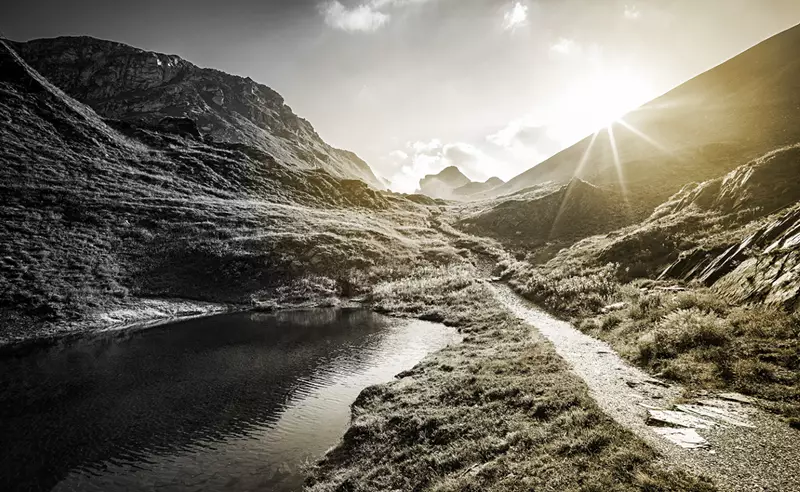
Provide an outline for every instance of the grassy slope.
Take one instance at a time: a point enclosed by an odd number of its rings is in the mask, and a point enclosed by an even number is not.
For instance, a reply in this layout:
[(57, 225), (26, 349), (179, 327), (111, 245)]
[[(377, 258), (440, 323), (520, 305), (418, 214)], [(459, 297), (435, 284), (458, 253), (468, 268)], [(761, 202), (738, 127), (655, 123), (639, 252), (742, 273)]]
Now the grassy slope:
[(618, 490), (713, 490), (710, 484), (679, 472), (662, 470), (653, 451), (604, 415), (594, 404), (583, 385), (551, 347), (496, 303), (485, 285), (475, 279), (477, 271), (467, 264), (459, 267), (421, 269), (409, 278), (377, 285), (372, 298), (378, 309), (395, 315), (433, 317), (458, 327), (465, 335), (463, 343), (438, 352), (391, 383), (366, 389), (352, 406), (353, 421), (342, 442), (313, 469), (307, 482), (310, 491), (413, 490), (488, 490), (595, 491)]
[[(729, 213), (691, 206), (672, 213), (684, 196), (680, 194), (661, 208), (647, 221), (606, 235), (588, 238), (562, 250), (548, 262), (505, 261), (506, 274), (517, 291), (555, 313), (572, 320), (584, 331), (610, 342), (628, 359), (654, 372), (696, 388), (731, 389), (763, 398), (766, 406), (788, 417), (795, 426), (800, 420), (800, 316), (766, 305), (741, 305), (726, 301), (721, 294), (698, 283), (687, 284), (673, 280), (652, 281), (684, 251), (720, 251), (743, 240), (764, 224), (786, 211), (767, 216), (775, 207), (737, 209)], [(604, 313), (603, 306), (624, 302), (623, 309)], [(689, 290), (683, 292), (664, 289), (677, 283)], [(794, 149), (788, 149), (787, 155), (793, 159)], [(762, 198), (752, 204), (764, 204)]]

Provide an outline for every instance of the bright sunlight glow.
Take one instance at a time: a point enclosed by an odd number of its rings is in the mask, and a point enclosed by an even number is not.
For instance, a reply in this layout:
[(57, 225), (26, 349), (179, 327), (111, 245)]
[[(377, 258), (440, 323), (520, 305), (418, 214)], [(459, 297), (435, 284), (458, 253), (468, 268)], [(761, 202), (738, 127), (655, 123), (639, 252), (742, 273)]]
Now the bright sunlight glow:
[(631, 111), (653, 98), (654, 94), (647, 83), (628, 69), (621, 70), (599, 70), (583, 80), (575, 82), (568, 88), (560, 105), (562, 109), (559, 113), (563, 115), (559, 124), (566, 140), (580, 139), (612, 124)]

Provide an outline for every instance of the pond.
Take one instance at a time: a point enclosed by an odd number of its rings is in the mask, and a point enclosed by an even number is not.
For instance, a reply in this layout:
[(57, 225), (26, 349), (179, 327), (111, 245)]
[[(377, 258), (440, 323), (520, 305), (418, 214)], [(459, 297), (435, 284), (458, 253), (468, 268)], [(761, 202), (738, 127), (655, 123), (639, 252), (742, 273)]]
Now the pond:
[(349, 406), (364, 387), (391, 380), (396, 374), (417, 364), (424, 356), (460, 339), (453, 329), (429, 322), (391, 319), (363, 309), (318, 309), (270, 314), (240, 313), (178, 322), (144, 330), (99, 335), (0, 357), (0, 490), (112, 491), (299, 490), (302, 484), (302, 467), (318, 458), (341, 438), (349, 420)]

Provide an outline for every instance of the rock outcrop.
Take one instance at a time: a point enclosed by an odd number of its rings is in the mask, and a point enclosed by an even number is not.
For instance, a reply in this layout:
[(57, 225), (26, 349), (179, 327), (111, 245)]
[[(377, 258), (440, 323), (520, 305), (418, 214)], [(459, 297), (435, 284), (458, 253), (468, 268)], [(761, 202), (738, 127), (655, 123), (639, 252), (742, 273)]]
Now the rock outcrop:
[(200, 68), (177, 56), (145, 51), (124, 44), (87, 37), (61, 37), (12, 44), (14, 48), (28, 64), (69, 95), (92, 108), (103, 117), (127, 122), (155, 125), (178, 118), (186, 118), (195, 122), (198, 132), (214, 141), (244, 144), (262, 150), (279, 164), (298, 169), (322, 169), (336, 177), (362, 180), (378, 189), (385, 189), (384, 185), (372, 172), (367, 164), (353, 153), (333, 148), (321, 139), (309, 122), (295, 115), (277, 92), (250, 79), (232, 75), (213, 69)]
[(741, 263), (713, 284), (715, 289), (733, 302), (760, 302), (796, 311), (800, 308), (800, 209), (796, 209), (764, 227), (737, 248), (734, 253), (721, 256), (718, 269), (724, 270), (726, 266)]
[(678, 212), (694, 206), (704, 210), (713, 210), (723, 214), (736, 213), (748, 213), (753, 216), (767, 215), (797, 202), (800, 198), (800, 186), (795, 182), (800, 174), (800, 144), (776, 150), (735, 169), (723, 177), (705, 182), (686, 185), (672, 201), (669, 212)]
[(773, 218), (738, 242), (709, 250), (699, 248), (683, 252), (680, 257), (663, 271), (660, 278), (677, 278), (687, 281), (694, 280), (713, 287), (722, 295), (735, 302), (762, 302), (798, 310), (800, 297), (800, 184), (796, 181), (800, 173), (800, 146), (791, 146), (771, 152), (736, 169), (725, 176), (705, 183), (688, 185), (668, 203), (659, 209), (658, 215), (679, 217), (693, 210), (717, 215), (726, 219), (730, 229), (743, 226), (753, 221), (762, 221), (771, 214)]
[(453, 191), (472, 182), (469, 178), (462, 173), (458, 167), (454, 166), (449, 166), (437, 174), (427, 175), (421, 179), (419, 185), (421, 193), (429, 196), (435, 198), (449, 199), (453, 197)]

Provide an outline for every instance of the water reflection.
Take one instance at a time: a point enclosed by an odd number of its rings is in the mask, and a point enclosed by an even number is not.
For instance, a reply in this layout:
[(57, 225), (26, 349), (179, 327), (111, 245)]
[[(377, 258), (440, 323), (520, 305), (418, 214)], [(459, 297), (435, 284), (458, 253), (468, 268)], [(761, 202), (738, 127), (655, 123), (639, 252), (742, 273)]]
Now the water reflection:
[(426, 354), (456, 340), (453, 330), (423, 322), (397, 322), (365, 310), (341, 310), (327, 309), (274, 314), (240, 314), (195, 320), (139, 331), (87, 340), (0, 359), (0, 490), (292, 490), (299, 487), (298, 465), (319, 455), (338, 440), (348, 419), (349, 404), (363, 387), (390, 379), (396, 373), (415, 364)]

